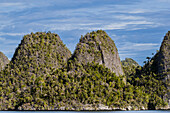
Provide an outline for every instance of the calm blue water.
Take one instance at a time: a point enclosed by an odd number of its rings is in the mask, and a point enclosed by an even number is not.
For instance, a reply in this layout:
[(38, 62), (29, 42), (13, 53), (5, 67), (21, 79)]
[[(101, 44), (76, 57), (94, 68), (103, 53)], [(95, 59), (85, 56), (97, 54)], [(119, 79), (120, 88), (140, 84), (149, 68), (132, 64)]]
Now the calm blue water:
[[(34, 113), (32, 112), (37, 113), (89, 113), (90, 111), (0, 111), (0, 113)], [(146, 111), (92, 111), (90, 112), (93, 113), (170, 113), (170, 111), (166, 111), (156, 110), (151, 111), (153, 110), (150, 110)]]

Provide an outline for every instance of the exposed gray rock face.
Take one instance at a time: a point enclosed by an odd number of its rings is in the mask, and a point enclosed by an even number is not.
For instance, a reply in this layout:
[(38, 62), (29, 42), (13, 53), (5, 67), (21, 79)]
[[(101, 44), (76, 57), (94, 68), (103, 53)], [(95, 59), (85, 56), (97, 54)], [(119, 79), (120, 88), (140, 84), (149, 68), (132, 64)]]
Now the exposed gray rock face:
[(170, 31), (169, 31), (164, 38), (164, 39), (161, 45), (159, 52), (154, 56), (154, 60), (153, 65), (154, 66), (153, 70), (157, 73), (162, 74), (160, 75), (164, 74), (162, 75), (167, 75), (166, 79), (169, 79), (170, 73)]
[[(153, 59), (154, 61), (152, 65), (153, 71), (161, 76), (164, 76), (164, 81), (167, 81), (168, 83), (168, 84), (167, 88), (170, 89), (170, 84), (169, 86), (170, 82), (170, 31), (168, 31), (168, 32), (164, 38), (159, 51), (154, 57)], [(170, 92), (167, 95), (166, 93), (165, 99), (168, 101), (169, 105), (169, 109), (170, 107)]]
[(9, 62), (8, 58), (1, 52), (0, 53), (0, 71), (4, 69), (5, 67)]
[(75, 51), (71, 59), (73, 59), (76, 61), (73, 63), (82, 64), (87, 64), (88, 62), (91, 63), (93, 62), (101, 64), (108, 68), (113, 72), (116, 73), (117, 76), (125, 74), (123, 72), (123, 71), (120, 60), (119, 56), (118, 51), (113, 40), (107, 35), (107, 33), (101, 30), (97, 30), (99, 31), (94, 31), (90, 33), (87, 33), (84, 37), (82, 36), (79, 43), (78, 43)]

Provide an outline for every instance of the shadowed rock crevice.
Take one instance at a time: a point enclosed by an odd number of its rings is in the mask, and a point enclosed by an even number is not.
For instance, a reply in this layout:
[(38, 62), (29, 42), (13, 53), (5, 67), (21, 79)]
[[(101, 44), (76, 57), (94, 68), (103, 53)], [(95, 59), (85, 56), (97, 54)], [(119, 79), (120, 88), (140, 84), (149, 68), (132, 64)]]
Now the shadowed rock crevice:
[(101, 54), (102, 64), (105, 64), (104, 59), (103, 51), (102, 50), (100, 44), (99, 45), (99, 51), (101, 51)]

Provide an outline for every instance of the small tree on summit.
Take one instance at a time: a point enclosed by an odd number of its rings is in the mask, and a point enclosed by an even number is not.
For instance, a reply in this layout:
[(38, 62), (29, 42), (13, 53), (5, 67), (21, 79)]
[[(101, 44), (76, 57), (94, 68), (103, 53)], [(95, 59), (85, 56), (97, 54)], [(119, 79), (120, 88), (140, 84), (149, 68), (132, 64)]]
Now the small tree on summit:
[(147, 60), (150, 61), (151, 57), (146, 57)]

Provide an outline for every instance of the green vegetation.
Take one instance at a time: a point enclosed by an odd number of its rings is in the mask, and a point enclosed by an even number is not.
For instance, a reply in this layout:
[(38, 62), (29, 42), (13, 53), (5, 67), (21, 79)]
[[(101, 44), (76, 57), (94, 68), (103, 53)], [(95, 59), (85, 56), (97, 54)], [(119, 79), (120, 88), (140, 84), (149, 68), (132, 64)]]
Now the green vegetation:
[[(11, 61), (5, 69), (5, 70), (1, 71), (0, 78), (0, 83), (1, 81), (0, 88), (4, 90), (2, 90), (0, 95), (2, 99), (1, 102), (2, 108), (0, 109), (16, 109), (24, 103), (28, 101), (32, 103), (32, 100), (36, 98), (37, 100), (36, 96), (31, 95), (34, 91), (34, 90), (38, 92), (35, 93), (39, 93), (39, 91), (36, 90), (38, 90), (42, 91), (43, 86), (45, 85), (44, 80), (50, 74), (57, 68), (66, 67), (67, 61), (71, 56), (71, 53), (65, 46), (62, 42), (58, 35), (53, 33), (47, 32), (48, 33), (42, 32), (37, 32), (36, 34), (32, 33), (24, 36), (23, 39), (16, 50), (14, 55)], [(34, 88), (38, 88), (37, 87), (41, 89), (34, 89)]]
[[(162, 77), (158, 75), (153, 72), (152, 73), (151, 65), (150, 67), (152, 61), (149, 60), (152, 58), (147, 57), (147, 60), (145, 65), (144, 66), (144, 67), (139, 66), (134, 60), (130, 58), (126, 58), (126, 59), (122, 61), (123, 68), (127, 78), (127, 84), (128, 84), (130, 85), (127, 85), (131, 87), (131, 91), (129, 92), (133, 92), (133, 97), (134, 95), (137, 100), (136, 99), (136, 103), (138, 103), (138, 107), (143, 106), (148, 108), (149, 109), (160, 109), (163, 107), (167, 106), (168, 103), (166, 101), (165, 102), (163, 97), (168, 91), (166, 87), (167, 83), (162, 81), (163, 79)], [(137, 93), (139, 94), (136, 94)]]
[[(166, 76), (161, 76), (153, 71), (153, 58), (147, 58), (146, 64), (142, 67), (137, 64), (133, 59), (128, 58), (121, 62), (124, 70), (124, 76), (120, 75), (118, 76), (110, 69), (108, 65), (104, 65), (106, 62), (103, 55), (111, 57), (117, 54), (117, 51), (113, 41), (110, 37), (108, 37), (104, 31), (98, 30), (87, 34), (81, 37), (80, 41), (73, 55), (71, 57), (71, 53), (62, 42), (58, 35), (50, 32), (42, 32), (32, 33), (24, 36), (23, 39), (16, 50), (11, 62), (7, 65), (5, 69), (0, 72), (0, 110), (88, 110), (92, 108), (97, 111), (102, 105), (106, 108), (117, 109), (138, 110), (143, 109), (159, 109), (168, 105), (168, 103), (164, 100), (164, 96), (168, 91), (167, 89), (168, 83), (163, 81)], [(125, 74), (127, 79), (124, 83)], [(120, 60), (119, 58), (114, 60)], [(100, 63), (101, 61), (105, 63)]]
[(119, 57), (117, 49), (114, 42), (108, 35), (105, 31), (99, 30), (95, 31), (93, 31), (89, 33), (88, 32), (85, 36), (81, 36), (80, 42), (78, 43), (76, 48), (72, 56), (68, 62), (69, 68), (70, 70), (74, 69), (73, 70), (77, 67), (77, 64), (83, 65), (89, 63), (95, 62), (100, 64), (108, 68), (118, 76), (121, 75), (123, 75), (123, 71), (121, 67), (121, 63)]
[(130, 58), (126, 58), (126, 59), (121, 61), (124, 72), (127, 77), (129, 77), (127, 76), (135, 73), (137, 68), (141, 68), (141, 67), (137, 62)]
[(147, 96), (147, 100), (148, 108), (151, 109), (160, 109), (168, 105), (167, 100), (165, 101), (163, 97), (167, 94), (168, 91), (167, 86), (166, 88), (168, 82), (163, 82), (164, 77), (161, 76), (152, 72), (150, 64), (151, 64), (150, 60), (148, 63), (144, 65), (144, 67), (136, 69), (135, 73), (128, 75), (127, 82), (128, 82), (132, 85), (139, 88), (140, 90), (145, 92)]

